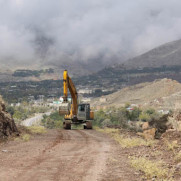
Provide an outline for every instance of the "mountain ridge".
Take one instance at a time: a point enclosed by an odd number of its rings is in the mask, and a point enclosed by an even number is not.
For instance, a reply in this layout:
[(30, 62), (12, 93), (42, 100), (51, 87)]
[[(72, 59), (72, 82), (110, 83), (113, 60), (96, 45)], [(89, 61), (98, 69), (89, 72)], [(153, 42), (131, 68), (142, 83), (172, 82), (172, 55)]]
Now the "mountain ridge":
[(131, 68), (146, 67), (155, 67), (166, 66), (181, 65), (181, 39), (175, 41), (173, 41), (159, 46), (145, 53), (128, 60), (124, 62), (124, 65), (127, 67)]

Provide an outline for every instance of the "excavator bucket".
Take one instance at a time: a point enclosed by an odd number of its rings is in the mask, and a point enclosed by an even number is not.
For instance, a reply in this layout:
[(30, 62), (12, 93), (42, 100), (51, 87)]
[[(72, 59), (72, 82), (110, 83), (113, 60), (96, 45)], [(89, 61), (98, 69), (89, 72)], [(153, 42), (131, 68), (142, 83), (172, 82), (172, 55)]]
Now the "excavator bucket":
[(61, 103), (59, 107), (59, 114), (62, 115), (66, 115), (70, 113), (70, 103)]

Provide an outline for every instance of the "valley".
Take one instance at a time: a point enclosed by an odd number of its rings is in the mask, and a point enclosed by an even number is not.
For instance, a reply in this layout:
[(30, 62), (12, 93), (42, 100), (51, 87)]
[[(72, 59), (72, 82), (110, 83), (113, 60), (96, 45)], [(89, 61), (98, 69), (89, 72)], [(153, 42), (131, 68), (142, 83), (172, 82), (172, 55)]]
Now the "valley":
[[(85, 103), (89, 102), (95, 115), (93, 123), (93, 130), (89, 130), (83, 129), (83, 125), (72, 125), (72, 130), (63, 130), (63, 123), (64, 117), (59, 115), (58, 109), (61, 103), (60, 97), (63, 95), (63, 82), (62, 78), (63, 69), (54, 68), (34, 69), (19, 69), (0, 73), (0, 95), (2, 95), (0, 112), (1, 120), (0, 124), (1, 132), (0, 147), (2, 152), (0, 152), (0, 162), (1, 166), (0, 179), (13, 180), (11, 179), (26, 180), (31, 180), (32, 177), (38, 180), (59, 180), (86, 181), (91, 180), (108, 181), (116, 180), (133, 181), (163, 180), (170, 181), (179, 181), (181, 177), (180, 171), (181, 151), (180, 135), (181, 129), (181, 115), (180, 111), (181, 103), (181, 67), (178, 62), (179, 62), (178, 54), (180, 45), (180, 41), (167, 44), (150, 51), (140, 56), (119, 64), (103, 67), (98, 72), (88, 71), (76, 72), (80, 67), (74, 70), (71, 76), (77, 90), (79, 98), (78, 101)], [(174, 55), (176, 52), (177, 61), (170, 64), (170, 62), (164, 62), (155, 55), (160, 57)], [(152, 63), (157, 60), (161, 62), (156, 66)], [(10, 125), (13, 123), (17, 125), (12, 129)], [(141, 62), (147, 58), (145, 65)], [(178, 52), (173, 50), (177, 48)]]

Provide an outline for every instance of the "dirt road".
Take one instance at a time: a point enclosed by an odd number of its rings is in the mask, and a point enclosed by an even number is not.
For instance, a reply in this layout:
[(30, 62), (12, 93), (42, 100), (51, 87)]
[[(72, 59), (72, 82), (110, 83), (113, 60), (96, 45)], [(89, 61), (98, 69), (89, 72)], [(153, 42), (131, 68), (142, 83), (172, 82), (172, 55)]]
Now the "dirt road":
[(40, 113), (36, 115), (35, 116), (22, 121), (21, 125), (25, 126), (29, 126), (38, 125), (40, 124), (41, 120), (43, 117), (43, 115), (50, 115), (51, 113), (52, 112), (48, 112), (44, 113)]
[[(130, 175), (133, 171), (122, 169), (120, 173), (117, 165), (110, 161), (114, 157), (120, 157), (116, 151), (116, 145), (114, 141), (106, 135), (95, 131), (96, 130), (51, 130), (43, 135), (37, 135), (28, 142), (18, 141), (12, 141), (0, 146), (0, 181), (12, 181), (16, 180), (21, 181), (58, 181), (58, 180), (65, 181), (85, 181), (108, 180), (117, 180), (117, 178), (123, 178), (121, 180), (130, 180)], [(123, 153), (121, 159), (121, 166), (125, 167), (126, 158)], [(114, 171), (116, 165), (118, 171)], [(114, 172), (117, 176), (115, 178)]]
[(0, 159), (1, 157), (0, 163), (1, 167), (0, 172), (0, 180), (17, 180), (21, 181), (30, 180), (40, 180), (44, 181), (55, 180), (72, 180), (76, 181), (85, 180), (89, 181), (92, 180), (98, 180), (105, 168), (105, 163), (109, 153), (110, 147), (110, 142), (106, 139), (100, 134), (94, 131), (90, 130), (63, 130), (59, 131), (53, 130), (44, 135), (38, 136), (32, 140), (28, 142), (11, 142), (2, 146), (1, 148)]

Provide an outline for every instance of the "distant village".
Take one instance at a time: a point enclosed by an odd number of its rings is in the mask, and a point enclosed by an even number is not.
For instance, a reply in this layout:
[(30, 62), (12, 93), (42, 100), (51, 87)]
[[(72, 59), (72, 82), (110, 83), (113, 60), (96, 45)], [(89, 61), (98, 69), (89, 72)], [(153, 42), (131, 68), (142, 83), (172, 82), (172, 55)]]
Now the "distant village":
[[(63, 100), (62, 96), (63, 92), (59, 89), (61, 88), (52, 87), (54, 88), (48, 89), (48, 94), (42, 95), (44, 94), (36, 95), (30, 94), (26, 96), (26, 101), (34, 106), (38, 106), (53, 107), (58, 108), (61, 103)], [(82, 103), (90, 103), (92, 99), (98, 95), (100, 95), (100, 101), (103, 102), (107, 100), (102, 96), (102, 94), (106, 94), (108, 92), (113, 91), (113, 89), (109, 89), (91, 88), (85, 88), (82, 86), (77, 86), (77, 89), (79, 100)], [(8, 92), (13, 93), (17, 93), (15, 92), (21, 91), (19, 86), (15, 85), (10, 85), (12, 86), (9, 86)], [(11, 106), (20, 106), (21, 104), (24, 100), (23, 98), (18, 98), (18, 101), (14, 103), (11, 103)], [(36, 89), (38, 86), (39, 85), (29, 84), (26, 89), (30, 88), (31, 89)], [(5, 90), (7, 88), (0, 87), (1, 90)]]

